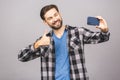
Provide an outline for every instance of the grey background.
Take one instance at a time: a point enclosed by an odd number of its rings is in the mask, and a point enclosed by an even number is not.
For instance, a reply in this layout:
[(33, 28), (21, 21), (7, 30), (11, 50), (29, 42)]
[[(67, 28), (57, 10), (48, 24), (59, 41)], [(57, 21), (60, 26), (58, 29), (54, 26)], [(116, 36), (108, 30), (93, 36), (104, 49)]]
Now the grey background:
[(58, 6), (63, 17), (64, 23), (64, 24), (68, 24), (74, 26), (84, 26), (92, 30), (96, 30), (95, 27), (89, 26), (87, 26), (86, 21), (87, 16), (96, 16), (100, 15), (104, 18), (105, 18), (108, 24), (111, 33), (110, 40), (107, 42), (99, 44), (91, 45), (87, 45), (85, 46), (85, 50), (86, 64), (90, 78), (90, 80), (120, 80), (120, 58), (119, 60), (120, 54), (120, 36), (119, 38), (120, 31), (119, 33), (120, 25), (120, 0), (0, 0), (0, 80), (40, 80), (40, 60), (39, 58), (28, 62), (23, 63), (19, 61), (18, 61), (17, 57), (19, 50), (34, 42), (37, 38), (43, 34), (45, 29), (49, 30), (50, 29), (48, 26), (44, 25), (42, 21), (39, 16), (40, 9), (44, 6), (44, 5), (53, 3), (54, 4), (58, 5)]

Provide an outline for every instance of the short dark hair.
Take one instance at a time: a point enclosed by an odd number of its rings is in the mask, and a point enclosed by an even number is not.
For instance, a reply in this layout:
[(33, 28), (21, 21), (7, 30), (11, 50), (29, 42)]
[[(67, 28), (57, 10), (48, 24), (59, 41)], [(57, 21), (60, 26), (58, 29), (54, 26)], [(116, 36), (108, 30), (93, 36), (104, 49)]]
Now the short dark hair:
[(55, 8), (59, 13), (58, 7), (56, 5), (52, 4), (48, 5), (47, 5), (42, 8), (40, 12), (40, 18), (41, 16), (42, 20), (45, 20), (45, 17), (44, 16), (46, 12), (53, 8)]

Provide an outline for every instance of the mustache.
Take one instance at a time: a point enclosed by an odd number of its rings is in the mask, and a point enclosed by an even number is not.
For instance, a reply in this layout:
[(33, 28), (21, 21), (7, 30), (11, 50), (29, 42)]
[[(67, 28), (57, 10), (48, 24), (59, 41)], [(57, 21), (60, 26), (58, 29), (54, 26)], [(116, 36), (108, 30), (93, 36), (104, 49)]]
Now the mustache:
[(54, 21), (53, 24), (53, 25), (57, 22), (59, 21), (60, 22), (59, 18), (58, 20)]

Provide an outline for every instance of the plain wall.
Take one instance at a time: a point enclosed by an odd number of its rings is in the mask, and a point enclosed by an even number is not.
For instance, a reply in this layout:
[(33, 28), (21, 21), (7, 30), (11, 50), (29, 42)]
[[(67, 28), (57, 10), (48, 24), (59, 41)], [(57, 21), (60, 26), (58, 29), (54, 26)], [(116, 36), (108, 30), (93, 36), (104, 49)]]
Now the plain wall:
[(19, 50), (27, 46), (32, 43), (44, 33), (44, 30), (50, 30), (50, 28), (43, 23), (39, 16), (40, 10), (44, 5), (49, 4), (55, 4), (59, 6), (60, 12), (63, 17), (64, 24), (70, 24), (68, 25), (83, 27), (83, 26), (92, 30), (97, 30), (92, 26), (88, 26), (86, 23), (88, 15), (89, 16), (97, 16), (99, 15), (106, 19), (109, 29), (111, 33), (110, 40), (107, 42), (99, 44), (91, 45), (85, 45), (85, 50), (86, 64), (90, 78), (90, 80), (120, 80), (120, 35), (119, 37), (120, 31), (119, 33), (120, 25), (120, 0), (0, 0), (0, 80), (40, 80), (40, 59), (38, 58), (34, 60), (27, 62), (22, 62), (18, 61), (17, 56), (19, 52)]

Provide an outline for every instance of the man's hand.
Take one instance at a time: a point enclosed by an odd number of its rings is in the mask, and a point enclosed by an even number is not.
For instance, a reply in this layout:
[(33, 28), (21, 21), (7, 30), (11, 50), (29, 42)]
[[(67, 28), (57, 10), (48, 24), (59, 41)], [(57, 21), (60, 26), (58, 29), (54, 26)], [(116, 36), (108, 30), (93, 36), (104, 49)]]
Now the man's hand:
[(103, 32), (108, 32), (108, 29), (106, 21), (100, 16), (97, 16), (97, 17), (100, 21), (99, 26), (95, 27), (101, 30)]
[(41, 39), (39, 39), (36, 43), (35, 41), (34, 47), (35, 49), (39, 47), (39, 46), (43, 46), (51, 44), (50, 43), (50, 37), (48, 37), (46, 36), (47, 32), (45, 32)]

